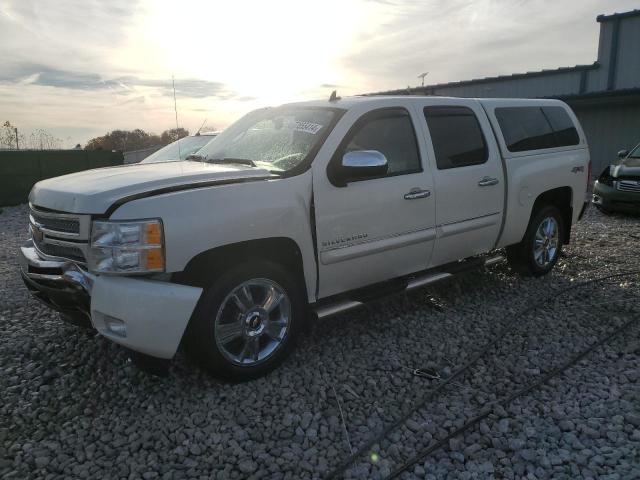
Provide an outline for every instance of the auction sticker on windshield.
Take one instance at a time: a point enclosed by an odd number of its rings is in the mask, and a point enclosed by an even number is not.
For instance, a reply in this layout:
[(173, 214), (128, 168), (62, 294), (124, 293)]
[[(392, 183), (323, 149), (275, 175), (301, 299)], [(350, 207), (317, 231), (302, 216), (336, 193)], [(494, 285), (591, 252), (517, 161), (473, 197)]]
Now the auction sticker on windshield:
[(296, 121), (295, 124), (294, 130), (297, 131), (313, 134), (315, 135), (323, 126), (315, 123), (303, 121)]

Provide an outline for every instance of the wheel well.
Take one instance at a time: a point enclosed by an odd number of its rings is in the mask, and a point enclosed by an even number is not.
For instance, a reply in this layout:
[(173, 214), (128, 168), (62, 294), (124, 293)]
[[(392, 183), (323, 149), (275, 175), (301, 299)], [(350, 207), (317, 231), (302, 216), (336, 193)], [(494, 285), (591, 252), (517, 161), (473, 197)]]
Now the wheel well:
[(559, 209), (563, 216), (565, 227), (565, 232), (563, 240), (563, 244), (568, 244), (570, 240), (573, 213), (572, 204), (572, 188), (567, 186), (565, 187), (561, 187), (544, 192), (537, 197), (533, 206), (532, 212), (532, 216), (542, 208), (547, 205), (552, 205)]
[(215, 280), (217, 274), (240, 262), (254, 259), (269, 260), (282, 265), (295, 275), (306, 292), (306, 282), (304, 277), (303, 264), (301, 252), (295, 241), (286, 237), (274, 237), (270, 238), (251, 240), (217, 247), (200, 253), (190, 260), (184, 270), (173, 275), (173, 280), (178, 283), (206, 288), (210, 286)]

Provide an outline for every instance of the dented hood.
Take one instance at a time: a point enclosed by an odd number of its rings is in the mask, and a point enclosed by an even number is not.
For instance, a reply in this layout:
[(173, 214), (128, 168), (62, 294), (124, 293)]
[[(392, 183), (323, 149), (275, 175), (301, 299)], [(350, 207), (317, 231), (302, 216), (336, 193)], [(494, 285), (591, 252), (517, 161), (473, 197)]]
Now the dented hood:
[(96, 214), (103, 214), (114, 204), (128, 197), (142, 196), (166, 192), (176, 189), (185, 189), (201, 187), (207, 185), (223, 184), (268, 178), (272, 175), (267, 170), (243, 165), (229, 164), (222, 165), (190, 161), (138, 164), (89, 170), (44, 180), (36, 183), (29, 196), (29, 201), (36, 206), (54, 210), (73, 213)]

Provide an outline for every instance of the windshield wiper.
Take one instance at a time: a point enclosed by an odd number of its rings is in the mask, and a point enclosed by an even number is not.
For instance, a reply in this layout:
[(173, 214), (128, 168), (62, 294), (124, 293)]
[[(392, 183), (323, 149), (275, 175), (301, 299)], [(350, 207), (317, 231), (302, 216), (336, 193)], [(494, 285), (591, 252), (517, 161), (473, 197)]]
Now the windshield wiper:
[(246, 165), (254, 167), (257, 167), (256, 163), (249, 159), (233, 158), (229, 157), (220, 158), (210, 159), (205, 158), (204, 161), (211, 163), (226, 164), (239, 164)]

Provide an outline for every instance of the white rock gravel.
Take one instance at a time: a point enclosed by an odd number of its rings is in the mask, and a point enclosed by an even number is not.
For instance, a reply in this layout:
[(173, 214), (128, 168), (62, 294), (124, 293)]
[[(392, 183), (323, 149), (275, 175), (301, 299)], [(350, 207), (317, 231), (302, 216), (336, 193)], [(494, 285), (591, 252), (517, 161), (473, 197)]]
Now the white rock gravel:
[[(579, 224), (554, 273), (542, 279), (524, 279), (513, 274), (506, 265), (471, 273), (437, 287), (385, 300), (367, 308), (312, 325), (289, 360), (268, 377), (236, 386), (215, 381), (178, 354), (167, 378), (150, 377), (133, 367), (122, 349), (95, 334), (63, 324), (56, 314), (31, 299), (17, 272), (17, 250), (26, 233), (26, 206), (3, 208), (0, 223), (0, 478), (153, 478), (276, 479), (321, 478), (350, 453), (333, 389), (339, 395), (352, 448), (356, 448), (418, 401), (439, 382), (412, 375), (411, 368), (434, 369), (444, 378), (461, 365), (525, 305), (578, 281), (640, 267), (640, 218), (621, 216), (605, 217), (594, 210)], [(401, 478), (640, 478), (640, 327), (633, 328), (540, 389), (504, 408), (496, 407), (488, 419), (404, 473)], [(460, 425), (488, 405), (545, 374), (638, 312), (638, 285), (629, 279), (616, 279), (605, 284), (578, 289), (533, 312), (519, 317), (517, 329), (463, 377), (381, 442), (372, 458), (362, 457), (345, 473), (347, 478), (383, 478), (404, 461)]]

